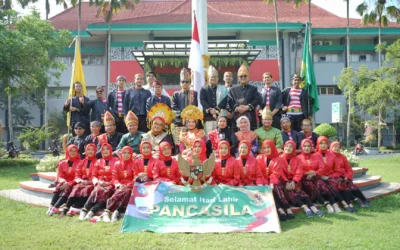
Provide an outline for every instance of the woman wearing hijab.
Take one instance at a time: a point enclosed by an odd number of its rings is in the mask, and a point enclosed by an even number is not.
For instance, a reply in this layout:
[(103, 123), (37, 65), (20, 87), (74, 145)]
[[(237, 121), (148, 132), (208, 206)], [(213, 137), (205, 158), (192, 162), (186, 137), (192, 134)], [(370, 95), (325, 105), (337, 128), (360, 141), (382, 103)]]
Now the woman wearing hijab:
[[(107, 205), (105, 210), (103, 214), (103, 222), (117, 222), (120, 213), (125, 211), (127, 205), (130, 197), (133, 185), (134, 170), (133, 166), (133, 162), (132, 158), (133, 152), (132, 148), (129, 146), (124, 146), (121, 151), (121, 160), (116, 163), (113, 169), (112, 174), (112, 182), (115, 188), (115, 191), (111, 198), (107, 200)], [(112, 218), (110, 220), (110, 214), (112, 214)]]
[(233, 146), (232, 150), (236, 153), (239, 143), (245, 140), (249, 142), (251, 146), (251, 152), (254, 157), (256, 156), (258, 148), (258, 143), (257, 136), (258, 136), (255, 132), (250, 130), (250, 123), (249, 118), (245, 116), (242, 116), (238, 118), (236, 122), (239, 129), (240, 130), (234, 134), (236, 135), (232, 137), (233, 141)]
[(212, 174), (213, 180), (212, 184), (223, 184), (233, 186), (238, 186), (241, 182), (240, 176), (241, 170), (236, 160), (230, 153), (230, 145), (228, 141), (219, 141), (217, 149), (218, 153), (218, 157), (215, 162), (215, 166)]
[(112, 171), (116, 162), (118, 161), (118, 158), (112, 156), (112, 146), (109, 144), (103, 144), (100, 150), (102, 157), (96, 161), (93, 171), (93, 179), (94, 189), (91, 193), (82, 210), (79, 219), (82, 220), (88, 220), (92, 219), (94, 215), (106, 206), (106, 202), (114, 192), (114, 186), (112, 183)]
[(205, 142), (201, 139), (198, 139), (193, 142), (192, 151), (189, 155), (189, 158), (186, 160), (190, 163), (194, 162), (193, 161), (193, 157), (196, 156), (198, 157), (201, 163), (208, 159), (206, 153), (206, 146)]
[(75, 183), (77, 183), (73, 188), (71, 193), (69, 196), (65, 206), (64, 205), (63, 211), (60, 217), (62, 217), (65, 215), (72, 216), (78, 213), (73, 210), (69, 209), (73, 206), (75, 208), (79, 208), (83, 207), (94, 187), (92, 182), (94, 165), (96, 161), (96, 146), (94, 143), (86, 144), (85, 151), (85, 159), (81, 160), (77, 167), (75, 174)]
[(265, 185), (269, 185), (273, 191), (274, 198), (275, 202), (279, 215), (280, 220), (284, 221), (287, 219), (294, 219), (293, 211), (292, 213), (289, 203), (285, 195), (282, 183), (284, 182), (283, 167), (283, 160), (279, 157), (279, 153), (274, 143), (274, 141), (270, 140), (265, 140), (262, 146), (262, 150), (263, 154), (257, 156), (258, 164), (261, 173), (262, 173)]
[(337, 166), (338, 167), (340, 172), (341, 172), (340, 177), (342, 181), (343, 188), (350, 191), (354, 199), (359, 205), (362, 208), (369, 207), (370, 203), (359, 189), (359, 188), (355, 186), (352, 180), (353, 180), (353, 176), (354, 174), (350, 164), (347, 159), (344, 155), (340, 153), (341, 148), (341, 144), (338, 142), (333, 142), (330, 147), (330, 151), (335, 154), (336, 158), (335, 159), (335, 166)]
[(245, 140), (239, 143), (239, 156), (237, 159), (237, 165), (238, 163), (240, 170), (241, 168), (241, 185), (248, 186), (263, 186), (264, 182), (263, 177), (257, 162), (256, 158), (254, 158), (250, 152), (251, 148), (251, 146), (249, 142)]
[[(312, 141), (308, 139), (304, 139), (301, 144), (301, 154), (297, 156), (303, 169), (303, 174), (302, 183), (303, 189), (310, 197), (312, 201), (317, 201), (327, 207), (328, 211), (332, 211), (333, 209), (332, 205), (336, 203), (330, 190), (328, 186), (322, 181), (318, 172), (324, 168), (324, 164), (320, 157), (312, 154)], [(315, 212), (318, 216), (325, 216), (320, 210), (318, 214)]]
[[(341, 176), (340, 167), (334, 165), (336, 156), (328, 150), (329, 139), (324, 136), (320, 136), (317, 140), (316, 149), (316, 153), (313, 155), (320, 157), (324, 164), (324, 168), (317, 171), (317, 174), (320, 175), (322, 180), (329, 186), (331, 190), (334, 194), (337, 201), (341, 203), (345, 209), (349, 212), (354, 212), (354, 209), (350, 202), (350, 192), (344, 189), (341, 183), (340, 174)], [(340, 213), (341, 210), (336, 202), (333, 206), (335, 212)], [(329, 210), (328, 210), (328, 212), (334, 212)]]
[[(227, 141), (231, 146), (232, 144), (232, 140), (231, 136), (232, 136), (231, 130), (228, 126), (228, 118), (225, 116), (219, 116), (217, 120), (217, 129), (212, 131), (208, 134), (208, 138), (209, 138), (206, 143), (207, 151), (208, 158), (210, 154), (214, 152), (217, 156), (219, 155), (217, 149), (218, 151), (218, 146), (220, 141)], [(235, 153), (232, 147), (229, 148), (230, 153), (234, 157)]]
[(58, 168), (58, 183), (55, 189), (47, 214), (51, 216), (55, 213), (58, 213), (60, 208), (67, 200), (75, 183), (75, 175), (77, 167), (80, 161), (80, 157), (78, 153), (78, 147), (75, 145), (69, 145), (66, 150), (65, 159), (59, 163)]
[(140, 145), (140, 151), (141, 157), (135, 159), (133, 163), (134, 171), (135, 177), (134, 175), (134, 180), (140, 182), (140, 183), (149, 181), (153, 180), (153, 171), (154, 167), (158, 164), (158, 160), (154, 158), (153, 159), (152, 151), (152, 147), (151, 143), (147, 141), (143, 141)]
[(160, 152), (158, 164), (153, 168), (153, 176), (154, 180), (158, 180), (171, 181), (175, 184), (180, 184), (181, 180), (181, 174), (178, 167), (178, 163), (175, 159), (171, 158), (172, 152), (171, 146), (169, 142), (162, 142), (159, 147), (160, 147)]
[(281, 156), (283, 163), (282, 171), (283, 169), (284, 188), (288, 198), (291, 203), (296, 206), (303, 208), (303, 209), (307, 216), (309, 218), (313, 217), (312, 211), (316, 211), (318, 210), (311, 201), (310, 198), (302, 189), (301, 181), (303, 176), (303, 172), (302, 165), (300, 161), (297, 157), (296, 150), (296, 143), (292, 140), (290, 140), (285, 143), (284, 148), (284, 152)]

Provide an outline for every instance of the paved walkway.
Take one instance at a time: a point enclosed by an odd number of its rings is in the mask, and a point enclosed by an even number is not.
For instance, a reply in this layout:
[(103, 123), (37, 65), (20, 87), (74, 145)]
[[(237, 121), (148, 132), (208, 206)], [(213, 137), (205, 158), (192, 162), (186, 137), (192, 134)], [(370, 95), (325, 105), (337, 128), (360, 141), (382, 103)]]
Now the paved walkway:
[(51, 200), (48, 198), (39, 197), (34, 195), (28, 194), (24, 192), (19, 189), (15, 189), (11, 190), (2, 190), (0, 191), (0, 195), (14, 200), (32, 204), (35, 205), (48, 207), (50, 203)]

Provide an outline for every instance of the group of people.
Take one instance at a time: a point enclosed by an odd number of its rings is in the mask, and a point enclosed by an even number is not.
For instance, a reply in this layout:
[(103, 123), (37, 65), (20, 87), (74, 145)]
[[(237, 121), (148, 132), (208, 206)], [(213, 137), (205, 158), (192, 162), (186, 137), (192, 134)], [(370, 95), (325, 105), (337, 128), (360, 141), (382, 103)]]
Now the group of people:
[[(272, 189), (279, 216), (282, 221), (295, 218), (290, 206), (302, 207), (308, 217), (325, 215), (313, 205), (317, 202), (326, 207), (329, 213), (341, 212), (340, 205), (350, 212), (356, 212), (352, 203), (356, 202), (362, 207), (367, 207), (370, 203), (353, 183), (353, 171), (346, 157), (340, 153), (341, 144), (335, 141), (329, 146), (328, 138), (313, 133), (309, 117), (307, 92), (299, 87), (300, 79), (297, 74), (292, 77), (293, 86), (281, 92), (279, 88), (272, 86), (272, 74), (264, 73), (265, 87), (260, 94), (255, 86), (249, 85), (249, 69), (242, 65), (238, 72), (240, 85), (232, 87), (230, 83), (218, 86), (218, 72), (211, 65), (208, 74), (208, 84), (200, 90), (200, 100), (203, 110), (198, 108), (197, 92), (190, 90), (190, 79), (187, 70), (183, 69), (180, 75), (182, 90), (174, 93), (171, 100), (164, 93), (162, 86), (153, 73), (147, 73), (148, 81), (153, 81), (153, 92), (143, 87), (143, 76), (137, 73), (135, 88), (127, 90), (122, 90), (126, 80), (122, 75), (117, 78), (118, 90), (110, 93), (104, 113), (99, 115), (101, 121), (95, 120), (90, 123), (91, 135), (85, 135), (86, 126), (83, 120), (75, 120), (74, 129), (76, 136), (69, 140), (65, 159), (59, 162), (54, 195), (47, 214), (73, 215), (76, 208), (81, 208), (79, 220), (90, 219), (104, 208), (103, 221), (117, 221), (120, 213), (126, 209), (135, 181), (140, 183), (153, 180), (171, 181), (177, 185), (187, 184), (188, 176), (183, 176), (174, 155), (180, 154), (191, 164), (195, 159), (203, 163), (212, 153), (217, 157), (212, 175), (205, 177), (211, 185), (225, 184), (234, 186), (269, 185)], [(73, 114), (81, 111), (86, 104), (96, 107), (79, 94), (79, 83), (75, 83), (76, 97), (71, 104), (67, 102), (64, 107)], [(261, 127), (257, 128), (257, 115), (261, 118)], [(233, 79), (227, 72), (223, 79)], [(102, 126), (106, 132), (101, 134)], [(123, 134), (126, 127), (127, 133)]]

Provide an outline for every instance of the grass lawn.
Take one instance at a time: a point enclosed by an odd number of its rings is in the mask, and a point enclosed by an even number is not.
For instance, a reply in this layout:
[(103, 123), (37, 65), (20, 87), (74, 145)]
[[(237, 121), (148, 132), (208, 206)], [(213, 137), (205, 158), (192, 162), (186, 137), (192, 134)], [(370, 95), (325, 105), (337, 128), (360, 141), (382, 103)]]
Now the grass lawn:
[[(283, 234), (265, 234), (247, 233), (225, 234), (169, 234), (163, 235), (152, 233), (119, 233), (121, 222), (114, 224), (80, 222), (75, 218), (64, 218), (60, 220), (54, 217), (45, 216), (46, 209), (42, 207), (37, 207), (0, 197), (0, 209), (1, 213), (0, 228), (0, 249), (143, 249), (303, 249), (399, 249), (400, 241), (398, 234), (400, 227), (397, 221), (400, 217), (400, 194), (396, 194), (373, 201), (370, 208), (355, 214), (342, 213), (320, 218), (307, 219), (302, 213), (297, 215), (295, 221), (281, 223)], [(368, 174), (381, 174), (384, 181), (400, 182), (399, 167), (400, 157), (375, 160), (371, 159), (361, 161), (361, 166), (370, 168)], [(19, 180), (26, 180), (28, 175), (34, 168), (20, 168), (14, 169), (0, 169), (0, 189), (17, 188)], [(11, 181), (10, 174), (14, 174)]]

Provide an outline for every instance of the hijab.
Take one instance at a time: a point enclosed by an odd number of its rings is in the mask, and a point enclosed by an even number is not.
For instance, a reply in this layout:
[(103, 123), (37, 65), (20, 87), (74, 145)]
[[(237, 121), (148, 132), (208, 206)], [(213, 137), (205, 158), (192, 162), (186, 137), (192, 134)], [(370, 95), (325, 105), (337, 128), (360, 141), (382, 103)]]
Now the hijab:
[[(152, 146), (150, 142), (148, 141), (143, 141), (142, 143), (141, 141), (140, 148), (140, 153), (142, 154), (143, 158), (144, 159), (148, 159), (152, 158)], [(146, 155), (144, 154), (143, 153), (143, 146), (146, 144), (150, 146), (150, 153)]]
[[(101, 146), (101, 150), (102, 158), (107, 161), (110, 161), (112, 158), (113, 157), (112, 152), (112, 146), (110, 144), (106, 143), (107, 144), (104, 144)], [(103, 150), (106, 146), (108, 148), (110, 152), (109, 156), (105, 157), (104, 155), (103, 157)]]
[[(251, 146), (250, 142), (246, 141), (248, 140), (244, 140), (240, 142), (238, 147), (239, 151), (240, 158), (245, 159), (247, 159), (251, 151)], [(247, 154), (245, 155), (240, 154), (240, 146), (244, 144), (246, 144), (248, 148)]]
[(265, 154), (263, 155), (265, 155), (267, 159), (272, 159), (279, 156), (279, 152), (278, 152), (274, 142), (271, 140), (265, 140), (263, 143), (262, 147), (264, 151), (264, 149), (268, 144), (269, 148), (270, 146), (271, 152), (269, 155)]
[[(129, 146), (124, 146), (121, 151), (121, 162), (124, 164), (122, 164), (123, 166), (132, 162), (133, 161), (132, 159), (133, 151), (131, 147)], [(130, 154), (130, 156), (128, 160), (124, 160), (122, 157), (122, 154), (127, 150), (128, 150)]]
[(284, 144), (284, 148), (285, 147), (290, 144), (292, 145), (293, 150), (291, 154), (287, 154), (284, 152), (282, 156), (286, 161), (291, 159), (295, 157), (296, 157), (296, 144), (293, 140), (289, 140)]
[[(220, 141), (218, 144), (218, 151), (219, 159), (224, 160), (229, 159), (227, 158), (231, 157), (230, 152), (230, 145), (228, 141)], [(227, 145), (228, 149), (228, 151), (226, 155), (225, 156), (221, 155), (220, 150), (221, 145), (223, 145), (223, 144)]]
[(312, 148), (312, 144), (313, 145), (311, 140), (309, 139), (303, 139), (301, 143), (301, 153), (305, 158), (306, 159), (310, 159), (312, 151), (311, 149), (309, 153), (305, 153), (303, 147), (304, 149), (304, 144), (307, 142), (309, 142), (311, 148)]
[[(171, 161), (172, 159), (171, 155), (167, 156), (166, 157), (163, 153), (163, 149), (168, 146), (169, 147), (171, 148), (171, 146), (169, 142), (163, 141), (165, 142), (160, 143), (159, 148), (160, 149), (159, 154), (160, 152), (159, 156), (159, 160), (162, 161)], [(171, 153), (172, 155), (172, 150)]]
[[(65, 159), (68, 161), (72, 162), (80, 160), (79, 154), (78, 151), (78, 147), (76, 145), (72, 144), (73, 145), (69, 145), (66, 150)], [(73, 159), (70, 155), (70, 152), (74, 147), (76, 151), (76, 155)]]
[(327, 153), (328, 151), (328, 149), (324, 150), (320, 149), (319, 146), (322, 141), (325, 141), (328, 145), (329, 143), (329, 139), (325, 136), (319, 136), (317, 140), (317, 144), (316, 147), (317, 152), (322, 153), (320, 154)]
[[(85, 150), (85, 159), (89, 161), (95, 161), (96, 159), (96, 153), (97, 149), (95, 144), (94, 143), (90, 143), (86, 145)], [(88, 151), (89, 147), (93, 147), (94, 153), (92, 157), (89, 157), (88, 155)]]
[(201, 148), (201, 152), (199, 156), (199, 160), (202, 162), (205, 162), (203, 161), (207, 160), (206, 151), (206, 145), (204, 141), (205, 140), (200, 139), (196, 139), (193, 143), (192, 148), (194, 148), (194, 146), (198, 141), (200, 144)]

